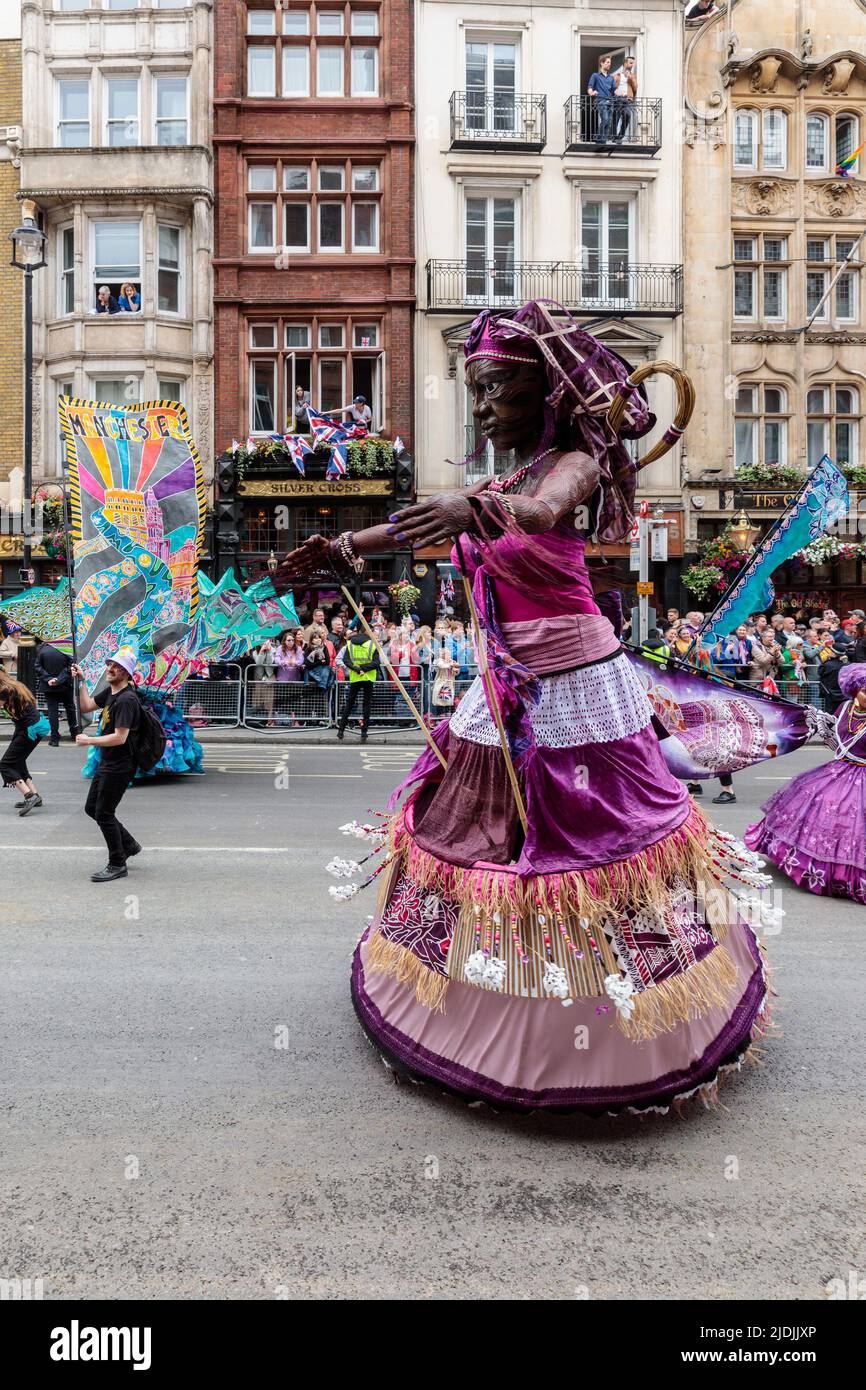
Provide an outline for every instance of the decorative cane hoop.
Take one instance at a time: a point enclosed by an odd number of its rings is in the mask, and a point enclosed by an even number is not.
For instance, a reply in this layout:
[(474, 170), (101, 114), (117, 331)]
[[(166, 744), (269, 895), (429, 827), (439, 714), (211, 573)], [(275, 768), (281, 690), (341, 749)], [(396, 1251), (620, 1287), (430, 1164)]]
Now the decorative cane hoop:
[(696, 402), (694, 385), (691, 379), (683, 369), (668, 361), (658, 361), (646, 364), (632, 371), (621, 387), (607, 413), (607, 421), (614, 433), (618, 434), (622, 425), (631, 391), (645, 379), (657, 373), (669, 376), (675, 383), (677, 402), (674, 419), (661, 438), (645, 456), (638, 461), (638, 468), (642, 468), (662, 457), (670, 450), (683, 434), (692, 416)]

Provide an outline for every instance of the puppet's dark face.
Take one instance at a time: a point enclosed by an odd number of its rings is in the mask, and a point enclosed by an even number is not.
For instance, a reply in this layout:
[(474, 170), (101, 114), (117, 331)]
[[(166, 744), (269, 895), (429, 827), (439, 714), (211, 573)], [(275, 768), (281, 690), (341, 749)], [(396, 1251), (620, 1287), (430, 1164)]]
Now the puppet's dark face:
[(542, 433), (546, 383), (541, 366), (498, 361), (494, 359), (478, 359), (467, 366), (467, 382), (473, 398), (473, 415), (483, 434), (497, 451), (515, 450), (519, 453), (531, 451)]

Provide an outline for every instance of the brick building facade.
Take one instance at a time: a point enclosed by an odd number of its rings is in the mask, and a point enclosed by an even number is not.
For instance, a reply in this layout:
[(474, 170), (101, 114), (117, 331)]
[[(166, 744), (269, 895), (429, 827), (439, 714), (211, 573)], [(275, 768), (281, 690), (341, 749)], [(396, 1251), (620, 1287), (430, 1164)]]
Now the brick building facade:
[(21, 43), (19, 34), (7, 31), (18, 28), (16, 15), (15, 23), (0, 30), (0, 244), (4, 249), (0, 262), (0, 334), (4, 347), (0, 365), (0, 480), (6, 479), (11, 469), (21, 462), (23, 382), (22, 274), (9, 263), (10, 233), (21, 221), (20, 206), (16, 200), (20, 181), (19, 142), (14, 133), (21, 126)]
[[(371, 406), (373, 433), (391, 441), (399, 435), (411, 449), (413, 396), (414, 222), (412, 0), (293, 0), (291, 6), (218, 0), (214, 6), (215, 314), (215, 430), (217, 453), (235, 441), (263, 440), (295, 430), (292, 401), (299, 386), (316, 409), (335, 412), (361, 394)], [(307, 465), (304, 481), (285, 454), (262, 467), (247, 462), (238, 561), (251, 576), (261, 570), (271, 550), (286, 550), (316, 530), (357, 529), (380, 519), (393, 505), (394, 475), (336, 481), (324, 485), (324, 469), (317, 460)], [(389, 579), (384, 561), (370, 578)]]

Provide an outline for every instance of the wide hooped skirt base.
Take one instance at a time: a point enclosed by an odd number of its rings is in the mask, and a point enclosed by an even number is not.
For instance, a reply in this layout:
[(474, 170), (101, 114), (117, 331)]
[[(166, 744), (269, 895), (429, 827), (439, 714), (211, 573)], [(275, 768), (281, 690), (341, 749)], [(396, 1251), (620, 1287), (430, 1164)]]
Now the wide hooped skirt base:
[(366, 970), (367, 936), (358, 944), (353, 961), (352, 997), (361, 1025), (386, 1062), (402, 1073), (471, 1102), (485, 1102), (496, 1110), (578, 1112), (594, 1115), (627, 1111), (664, 1111), (693, 1095), (712, 1103), (722, 1073), (739, 1067), (752, 1042), (766, 1030), (767, 985), (760, 949), (749, 926), (738, 922), (732, 926), (725, 944), (736, 964), (737, 982), (730, 1001), (645, 1043), (627, 1039), (599, 998), (576, 999), (566, 1008), (559, 1000), (501, 995), (452, 980), (444, 1014), (418, 1004), (413, 989), (383, 972)]

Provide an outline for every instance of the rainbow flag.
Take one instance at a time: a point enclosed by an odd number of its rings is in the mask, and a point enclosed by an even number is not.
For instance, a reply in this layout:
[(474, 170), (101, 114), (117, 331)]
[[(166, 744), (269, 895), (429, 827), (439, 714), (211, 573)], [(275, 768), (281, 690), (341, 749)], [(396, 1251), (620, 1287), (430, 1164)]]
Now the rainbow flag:
[(857, 161), (860, 154), (866, 146), (865, 140), (857, 149), (836, 164), (835, 169), (836, 175), (846, 178), (852, 177), (852, 170)]

